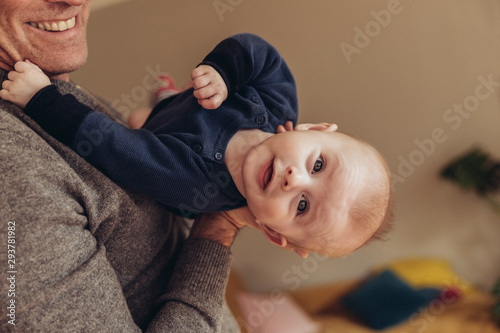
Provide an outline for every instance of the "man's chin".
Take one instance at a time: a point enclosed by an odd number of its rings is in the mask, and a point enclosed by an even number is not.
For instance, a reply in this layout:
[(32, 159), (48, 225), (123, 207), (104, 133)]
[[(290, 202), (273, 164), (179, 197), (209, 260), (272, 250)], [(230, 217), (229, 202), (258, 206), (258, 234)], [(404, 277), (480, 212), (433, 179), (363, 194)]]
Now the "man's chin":
[(44, 57), (38, 60), (34, 56), (34, 61), (29, 59), (41, 68), (46, 75), (53, 79), (59, 79), (60, 77), (64, 77), (73, 72), (83, 67), (87, 60), (87, 53), (85, 49), (79, 52), (77, 57), (66, 54), (66, 56), (59, 54), (54, 57), (50, 59)]
[(79, 61), (65, 62), (56, 63), (56, 62), (48, 64), (42, 68), (47, 75), (51, 76), (55, 76), (63, 74), (67, 74), (75, 71), (81, 68), (86, 62), (86, 58)]

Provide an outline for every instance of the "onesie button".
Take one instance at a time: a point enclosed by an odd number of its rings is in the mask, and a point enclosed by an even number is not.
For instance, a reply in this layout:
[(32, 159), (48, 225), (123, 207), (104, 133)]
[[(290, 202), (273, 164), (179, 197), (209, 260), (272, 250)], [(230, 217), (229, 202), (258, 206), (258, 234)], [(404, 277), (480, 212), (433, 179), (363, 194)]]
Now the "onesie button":
[(260, 101), (259, 97), (255, 96), (251, 97), (251, 100), (255, 103), (259, 103)]
[(217, 160), (221, 160), (223, 156), (223, 154), (219, 152), (215, 153), (215, 159)]
[(196, 143), (193, 147), (193, 149), (196, 153), (200, 153), (202, 150), (202, 149), (201, 145), (197, 144)]
[(263, 124), (265, 121), (265, 117), (261, 116), (258, 116), (256, 119), (257, 124)]

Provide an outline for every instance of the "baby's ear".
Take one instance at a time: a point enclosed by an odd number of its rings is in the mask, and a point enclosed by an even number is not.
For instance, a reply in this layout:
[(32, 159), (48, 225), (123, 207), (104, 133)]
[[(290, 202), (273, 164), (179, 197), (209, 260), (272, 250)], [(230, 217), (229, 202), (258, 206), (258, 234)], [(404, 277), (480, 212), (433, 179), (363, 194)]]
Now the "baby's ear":
[(286, 247), (287, 245), (287, 240), (285, 236), (278, 232), (277, 232), (270, 228), (265, 225), (260, 225), (262, 226), (262, 230), (268, 240), (273, 243), (281, 247)]
[(292, 251), (299, 255), (300, 257), (304, 258), (304, 259), (308, 257), (309, 253), (309, 251), (300, 249), (293, 249)]
[(300, 131), (313, 130), (327, 132), (332, 132), (336, 131), (338, 128), (337, 124), (324, 123), (310, 124), (312, 123), (308, 123), (304, 124), (298, 124), (295, 128), (295, 130)]

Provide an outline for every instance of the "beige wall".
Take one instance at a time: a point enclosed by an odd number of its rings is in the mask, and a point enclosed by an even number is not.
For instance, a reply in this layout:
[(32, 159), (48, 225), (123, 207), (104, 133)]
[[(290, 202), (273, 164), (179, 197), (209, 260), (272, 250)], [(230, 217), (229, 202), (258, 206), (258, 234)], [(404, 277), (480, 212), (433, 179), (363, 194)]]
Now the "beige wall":
[[(408, 256), (435, 256), (449, 260), (463, 277), (486, 288), (500, 273), (500, 220), (483, 201), (439, 179), (438, 171), (450, 159), (475, 144), (481, 144), (500, 158), (500, 86), (476, 88), (483, 82), (478, 77), (500, 81), (500, 2), (496, 0), (471, 1), (461, 0), (342, 1), (326, 0), (309, 1), (289, 0), (263, 1), (236, 0), (184, 1), (133, 0), (92, 14), (89, 36), (90, 57), (86, 66), (73, 75), (73, 79), (116, 103), (117, 107), (127, 110), (146, 103), (145, 91), (149, 86), (150, 73), (157, 69), (169, 72), (182, 84), (202, 57), (222, 38), (238, 32), (252, 32), (263, 36), (278, 48), (289, 64), (297, 80), (302, 121), (335, 121), (342, 130), (355, 134), (376, 146), (384, 154), (395, 177), (396, 229), (386, 244), (374, 244), (344, 258), (323, 260), (313, 257), (306, 261), (267, 243), (263, 236), (252, 230), (243, 230), (233, 247), (235, 255), (234, 266), (244, 274), (251, 288), (259, 291), (303, 286), (362, 276), (376, 264)], [(477, 108), (463, 117), (452, 111), (454, 105), (479, 101)], [(227, 11), (219, 15), (213, 4), (225, 3)], [(358, 28), (371, 34), (370, 40), (360, 38)], [(386, 20), (378, 24), (372, 11)], [(390, 18), (381, 15), (383, 10), (392, 13)], [(341, 46), (352, 51), (347, 57)], [(419, 165), (408, 167), (403, 160)]]

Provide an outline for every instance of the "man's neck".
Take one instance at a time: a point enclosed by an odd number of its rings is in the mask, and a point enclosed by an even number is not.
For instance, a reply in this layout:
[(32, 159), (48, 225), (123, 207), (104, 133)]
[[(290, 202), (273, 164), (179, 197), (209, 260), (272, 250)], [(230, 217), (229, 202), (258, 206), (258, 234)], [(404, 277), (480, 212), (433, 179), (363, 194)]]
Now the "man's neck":
[(242, 167), (249, 152), (254, 148), (274, 134), (265, 132), (258, 129), (251, 129), (249, 130), (239, 130), (230, 140), (226, 149), (225, 158), (225, 163), (230, 173), (233, 180), (241, 194), (245, 197), (245, 192), (243, 187), (242, 174)]
[(69, 76), (69, 74), (65, 73), (67, 74), (62, 74), (49, 77), (51, 78), (49, 79), (55, 80), (59, 80), (68, 82), (70, 81)]

